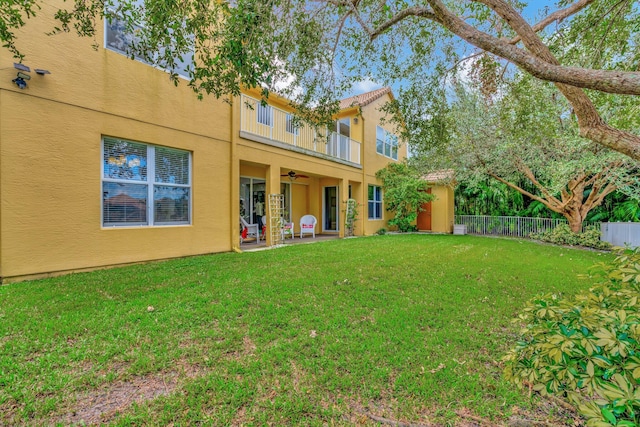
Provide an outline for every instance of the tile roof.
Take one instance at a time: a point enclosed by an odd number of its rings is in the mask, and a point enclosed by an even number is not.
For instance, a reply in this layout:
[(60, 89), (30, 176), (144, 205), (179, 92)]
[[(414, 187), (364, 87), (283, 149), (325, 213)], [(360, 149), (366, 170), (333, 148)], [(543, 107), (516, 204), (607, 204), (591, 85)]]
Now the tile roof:
[(391, 92), (391, 87), (384, 87), (372, 91), (346, 98), (340, 101), (340, 109), (343, 109), (355, 106), (363, 107), (378, 99), (384, 95)]
[(454, 170), (450, 169), (445, 170), (441, 170), (430, 173), (422, 176), (423, 179), (428, 182), (435, 182), (452, 180), (454, 177)]

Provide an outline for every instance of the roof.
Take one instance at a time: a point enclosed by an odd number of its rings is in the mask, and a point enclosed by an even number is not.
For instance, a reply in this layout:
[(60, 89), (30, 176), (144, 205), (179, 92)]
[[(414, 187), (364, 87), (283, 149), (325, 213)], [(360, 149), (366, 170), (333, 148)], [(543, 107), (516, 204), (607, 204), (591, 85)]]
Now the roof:
[(441, 170), (432, 172), (428, 174), (422, 176), (422, 180), (423, 179), (428, 182), (435, 182), (452, 180), (454, 177), (454, 169), (447, 169), (445, 170)]
[(391, 87), (384, 87), (372, 91), (346, 98), (340, 101), (340, 109), (343, 109), (355, 106), (359, 106), (362, 107), (367, 105), (378, 99), (384, 95), (391, 92)]

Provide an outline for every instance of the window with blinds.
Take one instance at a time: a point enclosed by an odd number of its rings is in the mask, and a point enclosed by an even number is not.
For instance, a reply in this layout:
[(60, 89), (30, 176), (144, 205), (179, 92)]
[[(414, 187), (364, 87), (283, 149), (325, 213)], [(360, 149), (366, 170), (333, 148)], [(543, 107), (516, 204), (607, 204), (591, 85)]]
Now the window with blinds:
[(273, 126), (273, 108), (268, 105), (264, 105), (260, 102), (257, 107), (257, 122), (264, 125), (269, 126)]
[(380, 186), (370, 185), (368, 187), (368, 219), (382, 219), (382, 189)]
[(103, 151), (102, 174), (102, 226), (135, 226), (189, 224), (191, 209), (191, 154), (187, 151), (155, 146), (108, 137), (104, 137), (102, 147)]

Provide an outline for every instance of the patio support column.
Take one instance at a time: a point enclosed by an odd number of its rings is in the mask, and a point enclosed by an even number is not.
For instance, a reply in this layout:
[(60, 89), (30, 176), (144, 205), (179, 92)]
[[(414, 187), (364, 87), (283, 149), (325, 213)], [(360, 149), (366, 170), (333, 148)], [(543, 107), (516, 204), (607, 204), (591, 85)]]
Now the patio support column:
[(339, 233), (339, 237), (344, 239), (345, 235), (346, 213), (346, 202), (349, 198), (349, 179), (341, 179), (339, 187), (340, 191), (338, 202), (340, 207), (339, 212), (339, 227), (338, 225)]
[(266, 242), (267, 246), (272, 246), (271, 236), (269, 230), (269, 224), (271, 223), (269, 206), (268, 205), (268, 198), (270, 194), (280, 194), (280, 165), (272, 164), (267, 167), (266, 174), (266, 187), (265, 204), (265, 208), (267, 219), (267, 223)]
[[(230, 126), (230, 167), (231, 171), (230, 190), (230, 217), (231, 221), (230, 226), (230, 234), (231, 249), (235, 251), (240, 251), (240, 237), (241, 233), (240, 226), (240, 161), (237, 149), (237, 132), (232, 131), (239, 128), (239, 111), (240, 102), (234, 102), (231, 109)], [(234, 101), (238, 101), (237, 97)]]

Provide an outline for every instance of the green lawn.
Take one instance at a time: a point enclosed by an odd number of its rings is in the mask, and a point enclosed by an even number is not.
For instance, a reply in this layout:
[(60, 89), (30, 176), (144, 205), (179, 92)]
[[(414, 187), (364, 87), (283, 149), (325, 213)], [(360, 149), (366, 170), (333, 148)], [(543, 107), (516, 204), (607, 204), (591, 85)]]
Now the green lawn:
[(538, 293), (559, 292), (570, 294), (589, 287), (593, 283), (576, 277), (594, 263), (612, 259), (610, 254), (542, 245), (526, 241), (447, 235), (388, 235), (291, 246), (269, 251), (220, 254), (79, 274), (0, 287), (0, 424), (56, 424), (109, 422), (116, 425), (200, 424), (207, 425), (349, 425), (372, 422), (375, 417), (427, 425), (463, 424), (474, 416), (500, 423), (512, 416), (558, 419), (549, 403), (530, 398), (501, 379), (500, 359), (514, 341), (519, 325), (511, 323), (523, 303)]

